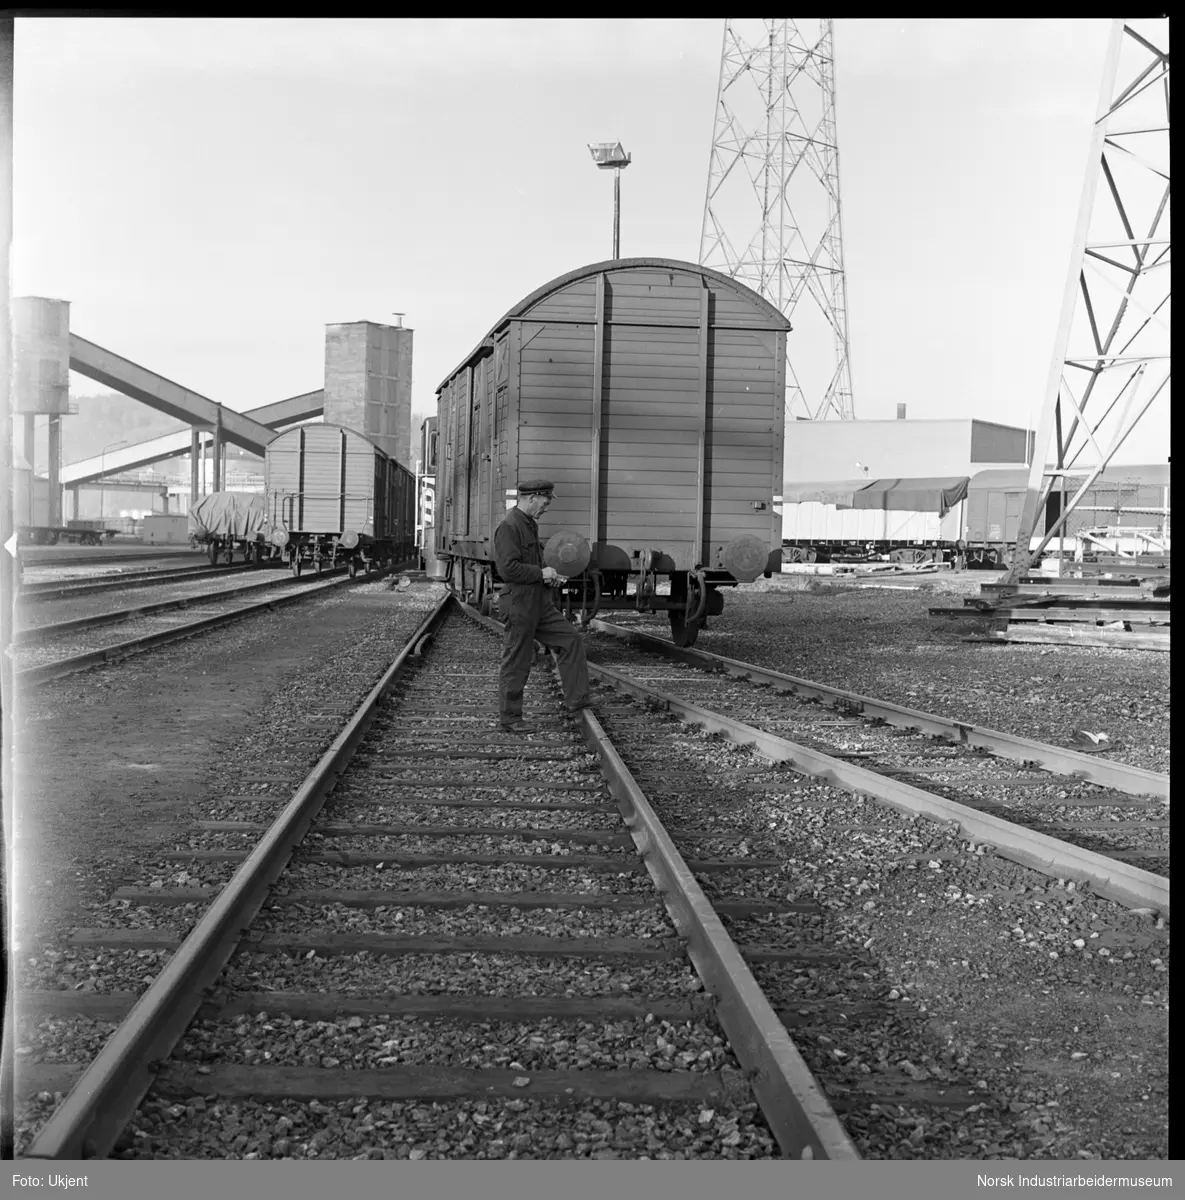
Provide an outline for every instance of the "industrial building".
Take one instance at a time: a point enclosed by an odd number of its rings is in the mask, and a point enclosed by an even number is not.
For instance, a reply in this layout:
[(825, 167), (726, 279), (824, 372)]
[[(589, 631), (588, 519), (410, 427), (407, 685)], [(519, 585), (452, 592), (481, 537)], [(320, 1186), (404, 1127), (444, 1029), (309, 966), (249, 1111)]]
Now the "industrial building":
[(797, 421), (786, 428), (783, 478), (789, 483), (823, 482), (900, 477), (933, 477), (970, 475), (979, 470), (1023, 466), (1031, 461), (1033, 434), (1023, 429), (976, 419), (944, 419), (906, 420), (903, 411), (897, 420)]
[[(917, 558), (951, 556), (960, 543), (971, 549), (974, 564), (997, 568), (1007, 562), (1007, 547), (1016, 537), (1034, 443), (1031, 431), (974, 419), (907, 421), (901, 411), (896, 421), (798, 421), (787, 429), (782, 512), (782, 534), (787, 560), (825, 560), (835, 554), (870, 552)], [(1066, 521), (1063, 546), (1077, 555), (1094, 547), (1163, 554), (1170, 544), (1170, 482), (1168, 465), (1124, 466), (1112, 463), (1094, 483)], [(1034, 541), (1052, 527), (1063, 508), (1062, 490), (1055, 484), (1034, 534)], [(1081, 484), (1090, 471), (1085, 467), (1066, 486)]]
[[(69, 301), (23, 296), (12, 303), (16, 363), (12, 401), (17, 420), (13, 450), (14, 524), (24, 541), (54, 540), (82, 523), (126, 534), (147, 515), (185, 512), (200, 496), (219, 490), (255, 490), (262, 487), (262, 455), (275, 432), (309, 420), (320, 419), (358, 429), (399, 462), (408, 464), (411, 454), (412, 328), (361, 321), (326, 326), (324, 387), (241, 414), (81, 337), (70, 330)], [(69, 401), (69, 371), (76, 372), (189, 426), (130, 445), (122, 442), (99, 448), (91, 457), (68, 464), (62, 462), (62, 420), (78, 414), (78, 406)], [(188, 469), (188, 481), (153, 469), (169, 459)], [(33, 469), (39, 458), (48, 465), (45, 476)], [(39, 454), (40, 437), (48, 441)]]

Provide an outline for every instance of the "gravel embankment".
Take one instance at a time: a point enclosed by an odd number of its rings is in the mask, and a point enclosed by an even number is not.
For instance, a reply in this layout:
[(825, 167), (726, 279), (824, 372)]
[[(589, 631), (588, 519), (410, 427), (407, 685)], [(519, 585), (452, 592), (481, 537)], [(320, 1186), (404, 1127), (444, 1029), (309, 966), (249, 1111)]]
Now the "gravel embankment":
[(401, 1159), (450, 1158), (497, 1159), (618, 1159), (768, 1158), (776, 1154), (776, 1146), (754, 1104), (705, 1107), (680, 1104), (661, 1107), (601, 1100), (574, 1105), (522, 1100), (471, 1100), (429, 1104), (356, 1101), (327, 1104), (312, 1101), (303, 1109), (253, 1102), (206, 1101), (199, 1097), (186, 1104), (152, 1101), (143, 1109), (120, 1157)]
[[(745, 791), (745, 784), (778, 778), (775, 770), (739, 777), (754, 756), (670, 720), (656, 739), (669, 760), (700, 771), (701, 787), (691, 795), (666, 786), (645, 750), (622, 752), (645, 772), (645, 788), (668, 827), (720, 828), (739, 833), (753, 858), (778, 858), (779, 871), (707, 873), (700, 880), (709, 897), (767, 896), (820, 904), (820, 917), (725, 918), (738, 943), (775, 946), (784, 931), (840, 956), (840, 961), (754, 964), (753, 970), (775, 1007), (801, 1013), (792, 1034), (866, 1157), (967, 1158), (1164, 1157), (1167, 1152), (1167, 1084), (1168, 930), (1154, 914), (1134, 912), (971, 847), (947, 826), (909, 817), (821, 784), (792, 785), (784, 791)], [(879, 1099), (867, 1092), (900, 1080), (975, 1089), (971, 1107)], [(634, 725), (626, 715), (605, 716), (610, 734)], [(856, 1019), (836, 1021), (838, 1005), (862, 1005)], [(707, 843), (698, 839), (683, 846), (684, 857), (696, 857)]]
[[(685, 859), (749, 858), (762, 866), (700, 873), (708, 897), (781, 899), (818, 906), (810, 911), (724, 918), (741, 946), (803, 951), (794, 959), (752, 964), (773, 1005), (793, 1016), (792, 1035), (866, 1158), (1157, 1158), (1167, 1156), (1168, 929), (1161, 918), (1123, 908), (995, 857), (948, 827), (913, 819), (816, 782), (789, 781), (744, 750), (617, 702), (596, 709), (670, 829), (692, 831), (681, 844)], [(369, 755), (361, 786), (347, 778), (322, 811), (321, 823), (487, 825), (494, 831), (461, 838), (314, 835), (283, 880), (291, 890), (391, 890), (393, 904), (372, 910), (335, 905), (268, 906), (254, 932), (265, 934), (671, 938), (672, 925), (659, 911), (398, 908), (397, 893), (450, 889), (654, 895), (627, 847), (563, 840), (563, 829), (615, 829), (613, 813), (448, 808), (398, 801), (468, 798), (604, 801), (598, 791), (518, 789), (524, 779), (589, 782), (587, 756), (557, 762), (481, 763), (480, 774), (503, 785), (497, 792), (401, 786), (401, 780), (446, 777), (430, 760), (407, 771)], [(778, 1154), (766, 1124), (741, 1085), (728, 1105), (663, 1105), (525, 1100), (281, 1104), (221, 1098), (150, 1098), (117, 1148), (117, 1157), (761, 1158)], [(293, 745), (294, 714), (334, 713), (365, 692), (426, 608), (427, 588), (402, 599), (373, 583), (356, 590), (386, 601), (370, 622), (333, 629), (338, 642), (294, 674), (278, 670), (164, 815), (166, 835), (122, 845), (114, 830), (104, 840), (119, 859), (69, 910), (73, 925), (189, 929), (205, 905), (148, 909), (110, 900), (110, 886), (217, 886), (232, 875), (237, 863), (164, 861), (161, 850), (247, 849), (258, 834), (195, 829), (193, 820), (270, 820), (333, 736), (335, 723), (299, 725), (311, 742)], [(1034, 728), (1039, 703), (1021, 706), (1015, 697), (1053, 672), (1030, 676), (1014, 650), (1042, 657), (1053, 648), (964, 644), (973, 623), (940, 622), (924, 610), (945, 598), (902, 593), (790, 592), (772, 587), (733, 594), (698, 646), (859, 692), (1050, 741), (1068, 742), (1066, 713), (1040, 712), (1058, 738)], [(194, 1025), (178, 1050), (182, 1060), (350, 1069), (435, 1065), (542, 1070), (628, 1066), (736, 1074), (736, 1061), (709, 1021), (472, 1022), (372, 1016), (310, 1022), (264, 1013)], [(543, 958), (521, 954), (243, 953), (236, 955), (221, 983), (232, 990), (394, 995), (679, 997), (703, 992), (685, 960)], [(1137, 765), (1167, 770), (1167, 674), (1156, 655), (1056, 648), (1101, 665), (1090, 680), (1107, 694), (1072, 722), (1105, 722)], [(169, 951), (98, 951), (64, 947), (61, 912), (18, 957), (20, 987), (140, 992), (168, 960)], [(18, 1063), (86, 1061), (109, 1033), (110, 1023), (45, 1018), (23, 1022)], [(609, 869), (470, 864), (349, 866), (307, 860), (307, 852), (609, 857)], [(1142, 742), (1121, 723), (1115, 655), (1157, 696)], [(58, 1101), (42, 1093), (18, 1114), (18, 1153)], [(82, 830), (57, 832), (76, 864), (85, 863)], [(515, 836), (526, 825), (556, 829), (555, 841)], [(69, 717), (60, 690), (45, 709)], [(1156, 729), (1166, 734), (1161, 766), (1153, 744)], [(1055, 695), (1079, 693), (1062, 673)], [(119, 700), (128, 663), (106, 698)]]
[[(232, 795), (248, 795), (253, 820), (276, 815), (331, 741), (345, 716), (362, 700), (443, 590), (435, 584), (398, 592), (380, 579), (293, 609), (262, 616), (122, 662), (22, 692), (18, 721), (18, 842), (24, 849), (19, 860), (17, 924), (14, 951), (18, 1012), (26, 990), (141, 993), (171, 957), (168, 950), (99, 950), (69, 945), (69, 935), (78, 927), (160, 928), (184, 935), (204, 910), (206, 901), (176, 908), (136, 908), (110, 898), (116, 887), (219, 886), (231, 878), (237, 863), (166, 861), (162, 852), (191, 849), (193, 821), (223, 816)], [(87, 1062), (96, 1050), (92, 1023), (54, 1020), (16, 1047), (18, 1090), (24, 1062)], [(25, 1148), (53, 1105), (52, 1096), (17, 1113), (17, 1152)], [(238, 835), (226, 842), (246, 849), (257, 837)]]
[[(963, 638), (985, 630), (983, 619), (928, 616), (929, 607), (955, 607), (996, 575), (971, 572), (915, 585), (845, 585), (785, 576), (726, 592), (725, 611), (700, 633), (696, 648), (761, 665), (839, 688), (1057, 745), (1069, 745), (1076, 729), (1107, 733), (1114, 747), (1108, 756), (1145, 769), (1166, 772), (1170, 769), (1169, 706), (1169, 655), (1147, 651), (999, 643), (969, 643)], [(606, 621), (637, 626), (664, 638), (670, 635), (667, 622), (660, 617), (632, 618), (628, 614), (604, 613)]]

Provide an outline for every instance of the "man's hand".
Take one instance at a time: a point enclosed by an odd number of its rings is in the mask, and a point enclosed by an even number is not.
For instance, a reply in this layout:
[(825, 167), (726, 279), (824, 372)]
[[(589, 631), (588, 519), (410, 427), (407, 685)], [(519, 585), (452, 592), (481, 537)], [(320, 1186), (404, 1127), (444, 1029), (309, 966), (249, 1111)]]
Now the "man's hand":
[(558, 582), (561, 577), (558, 571), (549, 566), (542, 567), (542, 580), (544, 584), (552, 584)]

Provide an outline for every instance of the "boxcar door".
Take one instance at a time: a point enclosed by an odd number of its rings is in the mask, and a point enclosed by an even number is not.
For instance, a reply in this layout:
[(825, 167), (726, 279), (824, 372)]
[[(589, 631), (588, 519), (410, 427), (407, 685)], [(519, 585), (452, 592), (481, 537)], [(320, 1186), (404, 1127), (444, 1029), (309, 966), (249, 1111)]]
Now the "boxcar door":
[(750, 307), (721, 289), (713, 295), (713, 317), (709, 335), (705, 449), (705, 491), (704, 562), (715, 563), (730, 540), (753, 535), (775, 547), (779, 539), (777, 520), (772, 508), (772, 494), (781, 490), (784, 406), (785, 335), (776, 330), (730, 327), (753, 319)]
[(639, 565), (635, 550), (660, 549), (673, 560), (673, 569), (687, 570), (698, 561), (702, 550), (695, 544), (700, 524), (705, 400), (701, 353), (701, 281), (658, 269), (606, 274), (599, 478), (599, 540), (605, 547), (602, 565), (611, 568)]
[(332, 533), (340, 531), (342, 512), (342, 480), (346, 457), (346, 432), (337, 425), (307, 426), (303, 431), (303, 466), (296, 529), (313, 533)]

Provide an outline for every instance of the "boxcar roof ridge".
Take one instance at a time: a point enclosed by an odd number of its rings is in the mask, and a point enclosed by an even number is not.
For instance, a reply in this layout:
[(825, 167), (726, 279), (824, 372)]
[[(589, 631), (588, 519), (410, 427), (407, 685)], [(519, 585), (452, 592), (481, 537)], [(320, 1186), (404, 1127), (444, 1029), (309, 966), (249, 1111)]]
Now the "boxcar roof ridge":
[(323, 428), (337, 428), (368, 442), (371, 446), (386, 457), (394, 459), (394, 456), (385, 451), (368, 435), (363, 432), (352, 427), (333, 422), (317, 421), (307, 421), (276, 431), (273, 437), (269, 439), (268, 446), (277, 440), (281, 435), (293, 433), (300, 429), (308, 427)]
[(464, 367), (485, 350), (492, 350), (494, 333), (508, 321), (519, 316), (547, 295), (581, 278), (611, 270), (655, 268), (676, 270), (707, 277), (733, 291), (739, 298), (764, 310), (775, 326), (789, 331), (792, 327), (790, 321), (770, 302), (746, 285), (714, 269), (679, 260), (660, 258), (625, 258), (598, 262), (575, 269), (549, 281), (512, 306), (490, 329), (469, 354), (464, 357), (442, 380), (438, 387), (437, 392)]

